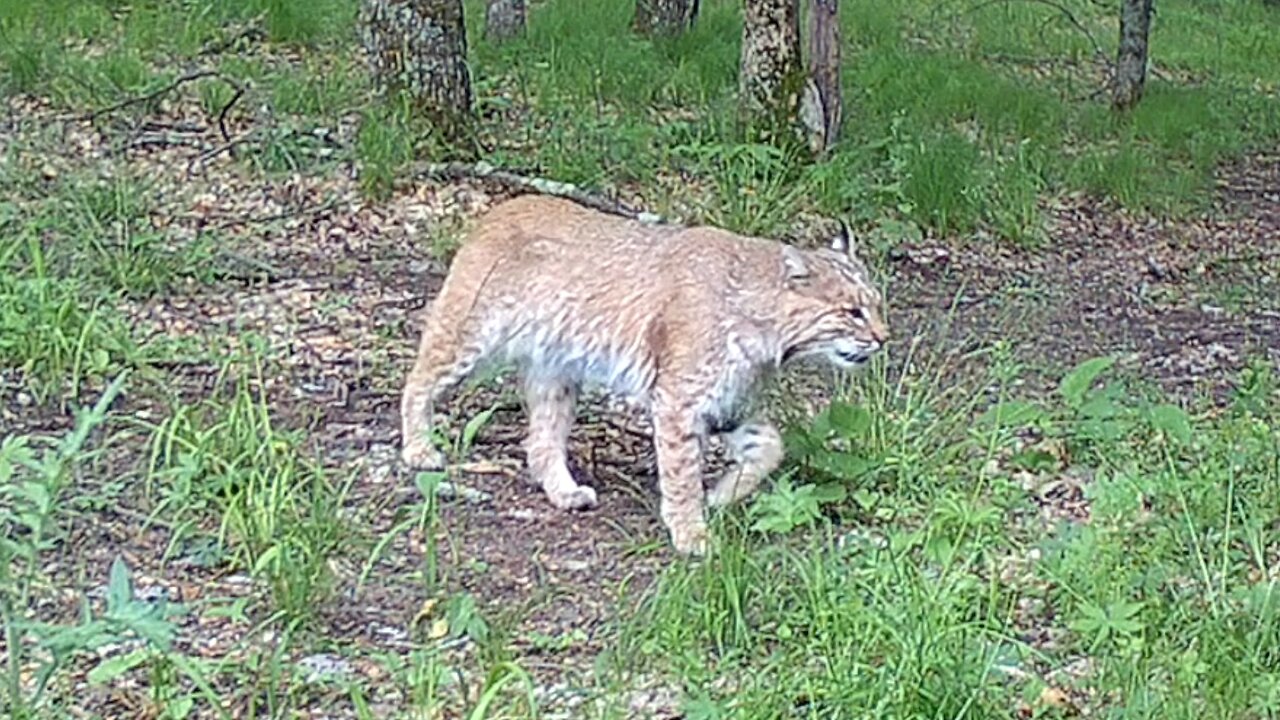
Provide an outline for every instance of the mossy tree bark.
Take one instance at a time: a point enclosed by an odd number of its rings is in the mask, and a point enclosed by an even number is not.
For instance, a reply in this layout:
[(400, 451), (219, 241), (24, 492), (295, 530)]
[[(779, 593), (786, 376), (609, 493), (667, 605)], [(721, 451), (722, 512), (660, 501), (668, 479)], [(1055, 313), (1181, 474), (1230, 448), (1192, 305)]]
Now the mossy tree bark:
[(524, 34), (526, 27), (527, 8), (525, 0), (489, 0), (486, 9), (485, 37), (497, 41), (518, 37)]
[(802, 123), (806, 130), (811, 151), (820, 156), (837, 140), (842, 120), (842, 96), (840, 84), (840, 65), (841, 61), (838, 0), (810, 0), (808, 39), (808, 75), (800, 113)]
[(641, 34), (652, 36), (678, 34), (693, 26), (699, 11), (699, 0), (636, 0), (635, 16), (632, 27)]
[(1120, 21), (1120, 39), (1113, 88), (1112, 107), (1120, 111), (1129, 110), (1138, 103), (1144, 92), (1148, 59), (1148, 39), (1153, 5), (1152, 0), (1123, 0)]
[(368, 54), (375, 83), (383, 93), (407, 93), (417, 110), (449, 136), (456, 136), (470, 123), (473, 99), (469, 72), (466, 62), (467, 51), (462, 0), (364, 0), (361, 7), (362, 40)]
[(801, 61), (799, 38), (799, 16), (797, 0), (744, 0), (745, 6), (740, 71), (740, 98), (750, 124), (773, 135), (794, 135), (800, 98), (805, 82)]

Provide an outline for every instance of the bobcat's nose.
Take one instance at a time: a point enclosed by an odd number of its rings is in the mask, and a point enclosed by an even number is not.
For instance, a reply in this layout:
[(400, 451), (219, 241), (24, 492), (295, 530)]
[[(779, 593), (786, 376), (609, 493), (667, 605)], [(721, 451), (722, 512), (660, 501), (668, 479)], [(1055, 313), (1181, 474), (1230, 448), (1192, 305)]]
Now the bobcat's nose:
[(877, 350), (887, 342), (890, 336), (889, 332), (886, 326), (880, 323), (876, 323), (870, 328), (870, 333)]

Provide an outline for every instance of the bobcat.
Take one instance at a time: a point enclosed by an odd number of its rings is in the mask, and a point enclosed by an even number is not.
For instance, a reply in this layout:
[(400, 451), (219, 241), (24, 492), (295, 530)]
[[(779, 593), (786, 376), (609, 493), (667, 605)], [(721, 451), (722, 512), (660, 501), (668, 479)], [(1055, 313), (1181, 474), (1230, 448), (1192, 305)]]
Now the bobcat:
[[(440, 293), (429, 308), (415, 366), (407, 377), (402, 399), (402, 460), (418, 469), (442, 469), (446, 459), (429, 441), (432, 405), (488, 358), (511, 360), (521, 371), (529, 425), (525, 446), (528, 471), (558, 509), (581, 509), (596, 505), (596, 491), (574, 481), (566, 464), (566, 445), (580, 385), (592, 382), (644, 404), (651, 412), (661, 495), (660, 512), (677, 553), (702, 555), (708, 545), (703, 502), (720, 507), (750, 495), (780, 462), (784, 453), (779, 431), (750, 414), (747, 401), (756, 385), (783, 362), (799, 356), (822, 356), (842, 368), (863, 365), (888, 339), (879, 294), (842, 233), (829, 248), (807, 250), (714, 228), (649, 225), (596, 211), (560, 198), (526, 195), (495, 205), (476, 225), (458, 251)], [(708, 433), (724, 433), (735, 466), (706, 494), (702, 482), (702, 449)]]

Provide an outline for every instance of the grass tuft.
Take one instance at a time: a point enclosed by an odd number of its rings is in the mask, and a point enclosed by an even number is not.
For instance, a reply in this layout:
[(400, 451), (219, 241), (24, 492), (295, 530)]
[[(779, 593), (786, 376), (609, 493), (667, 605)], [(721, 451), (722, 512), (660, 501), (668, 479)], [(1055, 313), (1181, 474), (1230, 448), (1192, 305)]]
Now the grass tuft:
[(181, 405), (152, 432), (148, 492), (156, 506), (151, 514), (177, 530), (172, 545), (203, 548), (198, 536), (208, 513), (217, 519), (216, 537), (231, 563), (265, 578), (270, 587), (274, 605), (291, 618), (310, 619), (329, 596), (333, 584), (328, 561), (342, 544), (350, 541), (350, 530), (339, 515), (345, 490), (334, 485), (323, 469), (303, 455), (300, 434), (279, 429), (264, 396), (251, 388), (262, 381), (259, 366), (256, 383), (245, 377), (236, 382), (225, 400), (212, 399), (195, 407)]

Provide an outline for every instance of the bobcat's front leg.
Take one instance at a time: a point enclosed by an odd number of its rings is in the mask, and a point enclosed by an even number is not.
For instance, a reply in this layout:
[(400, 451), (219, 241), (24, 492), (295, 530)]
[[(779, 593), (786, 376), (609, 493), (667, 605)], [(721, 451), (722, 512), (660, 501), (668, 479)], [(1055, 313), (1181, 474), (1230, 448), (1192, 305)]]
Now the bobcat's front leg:
[(704, 492), (702, 482), (702, 454), (705, 431), (704, 424), (692, 405), (679, 402), (665, 393), (659, 392), (655, 400), (653, 415), (654, 437), (661, 498), (660, 514), (670, 534), (674, 548), (679, 553), (687, 555), (704, 555), (708, 548), (708, 534), (704, 511)]

